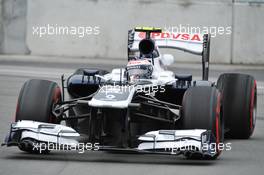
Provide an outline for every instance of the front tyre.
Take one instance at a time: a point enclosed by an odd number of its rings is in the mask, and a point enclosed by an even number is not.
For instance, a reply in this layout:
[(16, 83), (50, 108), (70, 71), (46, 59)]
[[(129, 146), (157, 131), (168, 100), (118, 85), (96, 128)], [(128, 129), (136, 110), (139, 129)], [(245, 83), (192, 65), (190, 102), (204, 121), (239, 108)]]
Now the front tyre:
[(244, 74), (228, 73), (223, 74), (218, 78), (217, 85), (218, 89), (222, 92), (223, 96), (223, 113), (225, 121), (225, 126), (227, 131), (226, 136), (230, 138), (237, 139), (248, 139), (253, 134), (256, 123), (256, 118), (257, 96), (257, 89), (256, 80), (252, 76)]
[(184, 155), (188, 158), (193, 159), (199, 158), (204, 159), (215, 159), (219, 156), (221, 152), (218, 148), (219, 144), (223, 143), (224, 136), (223, 131), (224, 125), (222, 117), (222, 112), (221, 95), (219, 91), (214, 87), (208, 86), (195, 86), (197, 87), (192, 87), (188, 89), (185, 93), (183, 98), (182, 109), (182, 123), (183, 129), (203, 129), (210, 130), (216, 138), (216, 144), (215, 148), (216, 154), (214, 157), (204, 156), (200, 154), (191, 154), (191, 153)]
[[(54, 108), (56, 103), (61, 102), (61, 91), (57, 83), (45, 80), (31, 79), (24, 83), (24, 84), (21, 89), (18, 100), (17, 105), (16, 116), (15, 121), (24, 120), (30, 120), (39, 122), (52, 123), (59, 123), (60, 121), (56, 118), (52, 112), (53, 108)], [(19, 147), (22, 151), (24, 151), (32, 153), (37, 153), (30, 148), (33, 146), (27, 143), (32, 143), (31, 141), (27, 141), (22, 143)]]

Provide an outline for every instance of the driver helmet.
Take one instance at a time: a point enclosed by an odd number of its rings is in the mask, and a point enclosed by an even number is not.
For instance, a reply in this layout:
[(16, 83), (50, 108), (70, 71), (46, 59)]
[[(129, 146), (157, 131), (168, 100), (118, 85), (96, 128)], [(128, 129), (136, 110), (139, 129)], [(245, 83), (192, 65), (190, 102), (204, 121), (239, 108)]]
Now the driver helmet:
[(149, 60), (147, 59), (143, 59), (145, 60), (133, 60), (129, 61), (126, 67), (126, 71), (128, 76), (128, 80), (132, 82), (133, 82), (140, 79), (151, 79), (151, 78), (153, 71), (153, 66)]

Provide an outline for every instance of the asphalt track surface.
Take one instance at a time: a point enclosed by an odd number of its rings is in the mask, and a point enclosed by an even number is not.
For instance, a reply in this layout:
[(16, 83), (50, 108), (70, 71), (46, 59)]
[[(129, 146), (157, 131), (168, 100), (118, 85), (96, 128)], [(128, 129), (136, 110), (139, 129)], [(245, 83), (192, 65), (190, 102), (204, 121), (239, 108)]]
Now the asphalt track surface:
[[(124, 175), (149, 174), (153, 175), (158, 174), (194, 174), (198, 175), (213, 174), (263, 174), (264, 168), (264, 112), (263, 108), (264, 94), (263, 84), (264, 80), (264, 69), (245, 68), (241, 69), (237, 68), (232, 69), (232, 67), (214, 70), (214, 66), (212, 66), (211, 73), (213, 81), (221, 72), (240, 72), (249, 73), (255, 76), (258, 82), (258, 112), (257, 125), (253, 137), (249, 140), (226, 140), (232, 143), (232, 150), (223, 152), (218, 160), (212, 161), (187, 160), (181, 156), (142, 155), (128, 154), (113, 154), (102, 152), (91, 152), (87, 151), (83, 154), (79, 154), (75, 152), (67, 152), (55, 151), (47, 155), (32, 155), (21, 152), (15, 147), (0, 147), (0, 175), (46, 175), (59, 174), (64, 175), (87, 174), (120, 174)], [(59, 76), (63, 73), (69, 74), (75, 69), (79, 67), (86, 67), (86, 64), (73, 64), (51, 63), (43, 64), (20, 62), (0, 62), (0, 139), (3, 140), (9, 128), (9, 124), (14, 118), (17, 97), (22, 84), (27, 80), (33, 78), (38, 78), (47, 79), (59, 82)], [(194, 74), (197, 78), (200, 74), (199, 69), (190, 67), (186, 68), (183, 66), (177, 67), (172, 68), (177, 72), (189, 72)], [(118, 66), (106, 63), (98, 65), (98, 62), (89, 63), (89, 67), (102, 67), (109, 69)]]

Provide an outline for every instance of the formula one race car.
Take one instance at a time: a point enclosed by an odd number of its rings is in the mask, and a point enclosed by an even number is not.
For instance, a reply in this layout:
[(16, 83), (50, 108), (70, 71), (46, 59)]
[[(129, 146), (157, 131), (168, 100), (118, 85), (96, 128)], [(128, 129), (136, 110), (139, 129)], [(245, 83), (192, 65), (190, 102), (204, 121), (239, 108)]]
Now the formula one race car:
[[(159, 28), (139, 27), (128, 31), (128, 64), (123, 68), (114, 69), (110, 72), (98, 69), (81, 68), (66, 79), (62, 75), (62, 89), (54, 82), (36, 79), (28, 80), (23, 86), (19, 94), (16, 115), (16, 122), (11, 124), (10, 132), (6, 138), (5, 145), (10, 146), (17, 146), (23, 151), (32, 153), (41, 152), (49, 152), (51, 148), (57, 148), (70, 150), (79, 149), (97, 150), (101, 151), (143, 153), (178, 155), (182, 154), (188, 158), (215, 159), (220, 155), (223, 147), (224, 136), (231, 138), (248, 139), (253, 133), (256, 121), (257, 92), (255, 79), (249, 75), (229, 73), (222, 74), (216, 83), (208, 81), (210, 44), (210, 34), (185, 34), (164, 32)], [(172, 55), (160, 53), (160, 48), (172, 48), (202, 56), (202, 79), (193, 81), (191, 75), (186, 75), (175, 74), (165, 68), (175, 61)], [(69, 99), (65, 100), (65, 88), (68, 92)], [(59, 124), (64, 120), (67, 126)]]

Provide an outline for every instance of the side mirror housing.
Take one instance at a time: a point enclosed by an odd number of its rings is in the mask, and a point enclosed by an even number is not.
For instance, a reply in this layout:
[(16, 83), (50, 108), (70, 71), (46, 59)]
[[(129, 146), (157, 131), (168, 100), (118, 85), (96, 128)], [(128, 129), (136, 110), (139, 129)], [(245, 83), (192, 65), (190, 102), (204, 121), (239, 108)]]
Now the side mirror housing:
[(161, 57), (161, 61), (164, 66), (168, 66), (174, 63), (174, 56), (170, 54), (163, 54)]

